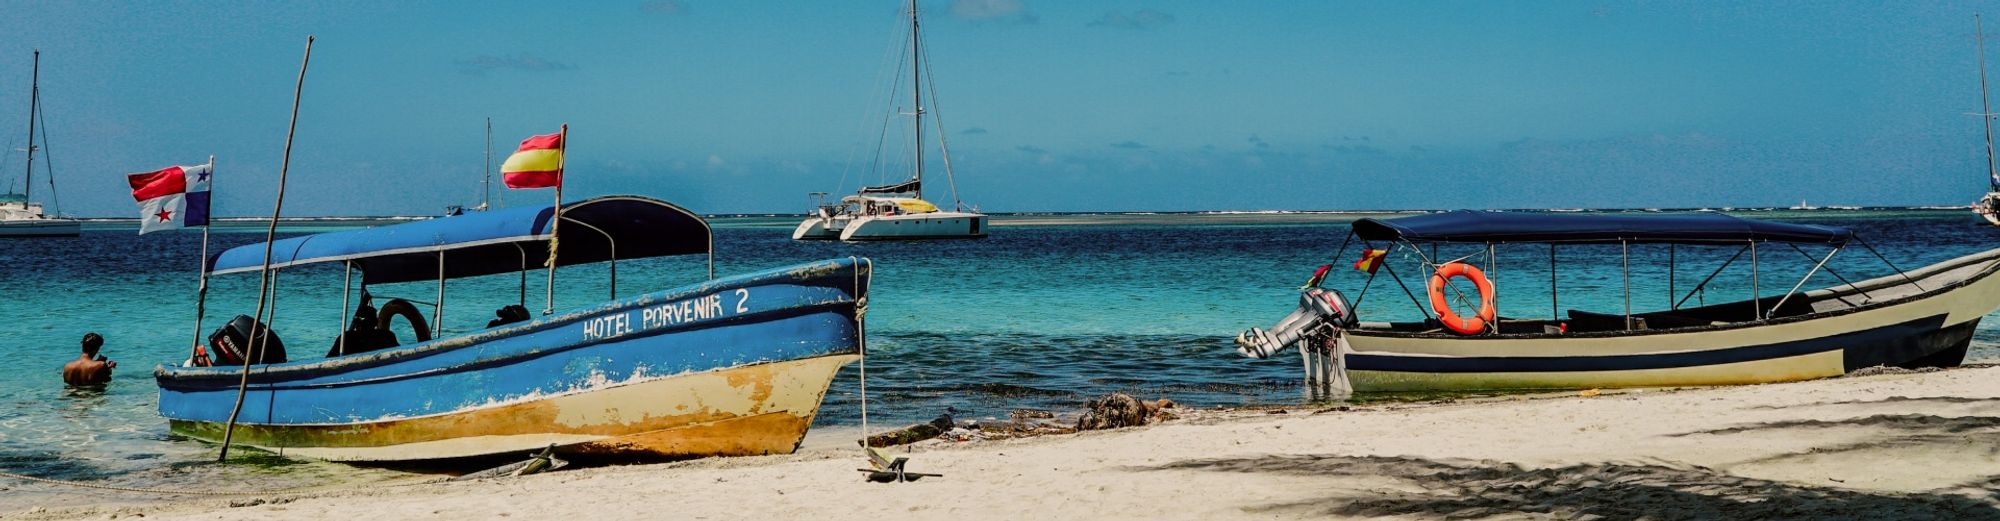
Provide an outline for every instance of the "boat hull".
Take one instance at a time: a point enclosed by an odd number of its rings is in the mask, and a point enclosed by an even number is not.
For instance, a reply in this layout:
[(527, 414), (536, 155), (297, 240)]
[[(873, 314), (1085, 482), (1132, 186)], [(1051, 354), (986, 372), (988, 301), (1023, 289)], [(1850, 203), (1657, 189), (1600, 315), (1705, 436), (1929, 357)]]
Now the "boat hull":
[[(790, 453), (805, 434), (834, 375), (861, 352), (859, 312), (871, 268), (866, 259), (852, 259), (794, 266), (630, 298), (532, 321), (385, 351), (253, 368), (233, 441), (283, 454), (342, 461), (405, 461), (490, 456), (538, 449), (552, 444), (566, 454), (664, 458)], [(236, 394), (237, 369), (161, 367), (155, 372), (161, 388), (160, 411), (176, 434), (219, 442)]]
[(32, 219), (30, 220), (12, 220), (0, 221), (0, 238), (68, 237), (75, 237), (80, 235), (80, 222), (64, 219)]
[(793, 240), (838, 240), (848, 219), (842, 218), (813, 216), (806, 219), (796, 227), (792, 236)]
[(1951, 260), (1926, 270), (1971, 274), (1953, 279), (1926, 279), (1937, 285), (1922, 293), (1859, 307), (1774, 320), (1678, 329), (1563, 335), (1458, 336), (1350, 330), (1347, 366), (1355, 391), (1543, 390), (1636, 387), (1728, 385), (1785, 382), (1837, 376), (1869, 366), (1948, 367), (1961, 363), (1980, 318), (2000, 307), (2000, 277), (1990, 276), (2000, 264), (2000, 249)]
[(932, 212), (930, 213), (868, 216), (855, 217), (842, 228), (839, 239), (845, 241), (886, 240), (958, 239), (987, 237), (988, 215), (963, 212)]

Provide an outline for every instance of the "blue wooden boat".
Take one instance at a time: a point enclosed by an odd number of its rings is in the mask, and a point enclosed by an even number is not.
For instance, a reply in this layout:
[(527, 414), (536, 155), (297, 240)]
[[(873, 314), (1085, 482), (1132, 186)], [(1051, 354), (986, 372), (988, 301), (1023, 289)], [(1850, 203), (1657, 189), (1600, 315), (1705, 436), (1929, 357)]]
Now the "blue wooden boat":
[[(1852, 281), (1827, 264), (1835, 255), (1859, 243), (1868, 254), (1877, 253), (1852, 231), (1840, 227), (1752, 220), (1714, 213), (1671, 215), (1594, 215), (1458, 211), (1388, 219), (1360, 219), (1349, 236), (1365, 248), (1418, 261), (1423, 272), (1398, 274), (1393, 264), (1366, 274), (1359, 295), (1376, 285), (1376, 297), (1365, 302), (1400, 306), (1406, 294), (1425, 319), (1418, 321), (1367, 321), (1357, 306), (1316, 278), (1306, 288), (1301, 308), (1269, 332), (1255, 328), (1237, 338), (1241, 352), (1261, 359), (1285, 348), (1300, 347), (1309, 384), (1338, 392), (1329, 382), (1350, 382), (1352, 391), (1428, 391), (1569, 389), (1754, 384), (1832, 377), (1867, 367), (1953, 367), (1962, 363), (1979, 320), (2000, 307), (2000, 249), (1982, 251), (1905, 272), (1876, 254), (1891, 274)], [(1555, 249), (1593, 245), (1624, 256), (1623, 310), (1563, 310), (1556, 291), (1531, 299), (1506, 299), (1505, 314), (1496, 309), (1495, 292), (1505, 296), (1509, 283), (1560, 285)], [(1635, 310), (1628, 248), (1639, 244), (1668, 245), (1668, 264), (1636, 268), (1666, 271), (1668, 307)], [(1684, 306), (1739, 259), (1746, 261), (1751, 288), (1745, 300)], [(1691, 246), (1736, 253), (1691, 287), (1679, 284), (1674, 249)], [(1813, 263), (1802, 279), (1774, 284), (1759, 280), (1758, 264), (1774, 256)], [(1500, 248), (1523, 248), (1548, 252), (1548, 266), (1505, 265), (1511, 278), (1500, 281), (1494, 259)], [(1495, 273), (1476, 288), (1452, 287), (1449, 272)], [(1838, 282), (1816, 290), (1806, 288), (1821, 273)], [(1468, 254), (1455, 259), (1437, 256), (1441, 244)], [(1454, 316), (1479, 307), (1480, 321)], [(1406, 287), (1405, 277), (1430, 283)], [(1455, 312), (1450, 301), (1464, 294)], [(1417, 302), (1428, 291), (1431, 305)]]
[[(233, 441), (284, 454), (339, 461), (404, 461), (514, 454), (555, 444), (562, 454), (664, 458), (790, 453), (803, 438), (837, 370), (859, 357), (863, 343), (862, 319), (871, 269), (868, 259), (840, 259), (791, 266), (617, 298), (616, 261), (668, 255), (710, 254), (712, 239), (707, 222), (677, 205), (642, 197), (612, 195), (562, 206), (559, 265), (612, 262), (612, 300), (477, 331), (357, 354), (253, 365)], [(549, 249), (552, 207), (504, 209), (432, 220), (283, 239), (272, 244), (275, 270), (317, 263), (343, 263), (369, 284), (455, 278), (541, 270)], [(222, 440), (242, 376), (241, 366), (189, 367), (158, 367), (159, 413), (170, 420), (172, 433), (208, 441)], [(209, 259), (211, 274), (254, 273), (263, 268), (263, 242), (227, 250)], [(506, 305), (517, 302), (513, 291), (496, 296)], [(281, 337), (284, 317), (269, 327)], [(524, 276), (520, 302), (527, 301)]]

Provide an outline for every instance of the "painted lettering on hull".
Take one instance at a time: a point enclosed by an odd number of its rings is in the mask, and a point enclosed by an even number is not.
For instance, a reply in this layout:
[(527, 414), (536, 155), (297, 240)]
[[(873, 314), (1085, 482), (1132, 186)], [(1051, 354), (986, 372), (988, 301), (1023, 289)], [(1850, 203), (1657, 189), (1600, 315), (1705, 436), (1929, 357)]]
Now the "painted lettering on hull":
[(608, 339), (648, 330), (722, 318), (726, 315), (747, 313), (748, 289), (739, 289), (734, 292), (738, 300), (733, 308), (724, 306), (722, 295), (714, 294), (692, 299), (687, 299), (616, 314), (590, 318), (582, 322), (582, 336), (585, 341)]

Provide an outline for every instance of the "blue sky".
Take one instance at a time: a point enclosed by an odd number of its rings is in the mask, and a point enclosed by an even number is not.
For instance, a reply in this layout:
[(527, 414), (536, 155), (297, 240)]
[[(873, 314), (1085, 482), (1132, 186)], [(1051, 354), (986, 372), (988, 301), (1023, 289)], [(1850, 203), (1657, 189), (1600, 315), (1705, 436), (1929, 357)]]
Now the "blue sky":
[[(1978, 2), (1415, 2), (1059, 2), (1043, 0), (921, 0), (931, 61), (961, 195), (986, 211), (1781, 206), (1793, 204), (1920, 205), (1969, 203), (1984, 190), (1977, 68), (1972, 21)], [(432, 214), (447, 204), (477, 202), (485, 117), (494, 118), (496, 162), (521, 138), (571, 124), (570, 198), (607, 193), (652, 194), (707, 213), (803, 212), (809, 191), (847, 191), (907, 168), (901, 127), (888, 131), (889, 174), (869, 169), (889, 103), (901, 26), (898, 3), (644, 0), (560, 6), (543, 2), (2, 2), (11, 23), (0, 32), (0, 131), (0, 180), (19, 184), (31, 48), (43, 49), (43, 98), (62, 209), (83, 216), (135, 215), (123, 174), (218, 157), (217, 211), (229, 216), (269, 211), (304, 36), (317, 35), (293, 157), (288, 216)], [(546, 202), (547, 191), (513, 191), (507, 203)]]

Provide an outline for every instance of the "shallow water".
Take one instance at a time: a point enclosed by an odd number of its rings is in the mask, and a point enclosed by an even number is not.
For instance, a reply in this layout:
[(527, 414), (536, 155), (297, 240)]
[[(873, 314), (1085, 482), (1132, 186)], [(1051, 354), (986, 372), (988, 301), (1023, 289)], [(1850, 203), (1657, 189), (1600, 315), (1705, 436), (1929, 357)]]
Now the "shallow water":
[[(868, 383), (872, 424), (897, 424), (927, 419), (951, 407), (962, 417), (1003, 417), (1018, 406), (1069, 411), (1099, 393), (1122, 391), (1196, 406), (1297, 403), (1297, 359), (1246, 360), (1234, 352), (1229, 339), (1248, 326), (1267, 326), (1294, 307), (1297, 288), (1319, 264), (1337, 264), (1327, 283), (1359, 301), (1363, 320), (1410, 319), (1421, 315), (1384, 273), (1362, 297), (1363, 273), (1349, 269), (1359, 245), (1331, 260), (1346, 233), (1345, 215), (1146, 215), (1000, 218), (990, 239), (952, 242), (851, 244), (789, 241), (793, 218), (729, 218), (716, 221), (717, 272), (723, 275), (831, 257), (867, 256), (877, 263), (869, 319)], [(215, 447), (173, 437), (156, 413), (152, 366), (182, 360), (193, 335), (194, 268), (200, 233), (135, 234), (129, 225), (92, 223), (80, 238), (0, 241), (0, 292), (16, 302), (0, 354), (19, 367), (0, 376), (0, 471), (145, 486), (241, 482), (252, 488), (380, 479), (387, 471), (261, 457), (252, 465), (213, 466)], [(1753, 216), (1849, 226), (1905, 270), (1991, 247), (2000, 233), (1963, 210), (1749, 212)], [(295, 360), (315, 356), (327, 347), (341, 314), (341, 272), (322, 267), (287, 270), (280, 276), (275, 325)], [(1566, 246), (1557, 252), (1559, 308), (1619, 313), (1625, 301), (1618, 246)], [(1502, 316), (1541, 318), (1550, 315), (1548, 249), (1539, 245), (1500, 246), (1496, 264)], [(519, 299), (519, 278), (503, 275), (450, 283), (445, 296), (447, 333), (482, 328), (490, 310)], [(105, 354), (121, 363), (115, 381), (101, 391), (64, 390), (57, 370), (88, 330), (107, 337)], [(621, 296), (702, 280), (702, 258), (630, 260), (617, 267)], [(1666, 246), (1633, 247), (1632, 303), (1639, 311), (1667, 306)], [(229, 316), (254, 312), (256, 275), (219, 277), (212, 282), (205, 331)], [(1788, 247), (1760, 247), (1758, 287), (1763, 295), (1783, 294), (1813, 263)], [(558, 275), (557, 308), (585, 305), (609, 297), (606, 266), (566, 268)], [(1682, 294), (1737, 250), (1733, 247), (1679, 247), (1673, 285)], [(818, 422), (823, 426), (858, 423), (858, 367), (850, 366), (835, 383)], [(1742, 299), (1752, 291), (1746, 256), (1689, 303)], [(1841, 253), (1827, 266), (1852, 281), (1893, 272), (1859, 248)], [(47, 500), (47, 489), (0, 482), (0, 512)], [(435, 283), (371, 286), (376, 296), (435, 302)], [(2000, 322), (1986, 321), (1976, 335), (1972, 359), (2000, 358)], [(260, 240), (262, 229), (219, 228), (212, 241), (216, 250)], [(1407, 253), (1390, 258), (1390, 268), (1415, 284), (1420, 258)], [(543, 278), (528, 276), (527, 303), (542, 306)], [(1484, 256), (1480, 247), (1446, 248), (1440, 257)], [(353, 224), (316, 224), (283, 232), (323, 231)], [(1838, 283), (1823, 273), (1807, 289)]]

